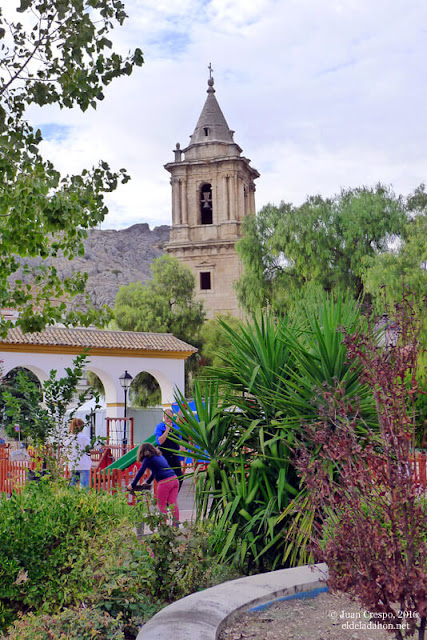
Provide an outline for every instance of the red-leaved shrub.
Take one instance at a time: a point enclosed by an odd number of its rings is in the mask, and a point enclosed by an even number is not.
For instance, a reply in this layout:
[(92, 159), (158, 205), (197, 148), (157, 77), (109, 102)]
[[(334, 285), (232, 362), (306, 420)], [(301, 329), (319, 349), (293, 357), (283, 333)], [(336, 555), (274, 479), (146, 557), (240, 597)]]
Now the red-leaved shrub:
[(363, 368), (363, 378), (372, 390), (378, 416), (379, 430), (375, 432), (366, 427), (366, 436), (361, 436), (360, 417), (355, 403), (350, 404), (341, 388), (324, 391), (324, 412), (317, 423), (306, 427), (307, 442), (298, 453), (296, 464), (308, 490), (311, 508), (315, 509), (314, 546), (316, 557), (327, 562), (330, 574), (329, 585), (356, 597), (367, 610), (399, 639), (418, 633), (419, 640), (424, 640), (427, 617), (427, 509), (426, 488), (419, 485), (414, 462), (414, 438), (415, 428), (414, 397), (423, 391), (418, 388), (416, 368), (419, 351), (416, 322), (409, 302), (405, 300), (397, 307), (393, 320), (394, 344), (381, 345), (374, 331), (346, 337), (349, 358), (357, 358)]

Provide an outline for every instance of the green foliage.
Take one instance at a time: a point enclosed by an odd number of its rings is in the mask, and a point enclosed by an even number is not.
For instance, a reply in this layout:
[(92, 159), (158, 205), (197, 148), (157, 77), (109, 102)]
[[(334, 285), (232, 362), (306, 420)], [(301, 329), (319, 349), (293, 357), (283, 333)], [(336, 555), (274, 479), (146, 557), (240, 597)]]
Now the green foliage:
[(30, 438), (35, 442), (45, 442), (51, 424), (45, 412), (39, 411), (42, 400), (42, 392), (40, 384), (36, 376), (29, 370), (18, 368), (11, 371), (0, 381), (0, 403), (3, 416), (3, 425), (8, 436), (12, 438), (18, 438), (18, 433), (14, 430), (17, 423), (20, 429), (20, 437), (25, 440)]
[[(120, 181), (125, 183), (129, 178), (124, 170), (113, 172), (105, 161), (79, 175), (61, 177), (50, 162), (42, 158), (39, 149), (42, 139), (41, 130), (35, 130), (26, 120), (27, 108), (34, 104), (40, 107), (53, 104), (67, 108), (77, 105), (84, 111), (90, 106), (94, 109), (104, 97), (104, 89), (113, 79), (130, 73), (143, 62), (141, 51), (137, 49), (125, 57), (114, 51), (108, 36), (114, 27), (122, 25), (126, 17), (123, 3), (118, 0), (47, 0), (39, 3), (21, 0), (15, 20), (0, 13), (0, 43), (2, 50), (0, 66), (0, 226), (2, 241), (0, 256), (0, 307), (11, 307), (21, 311), (17, 323), (26, 331), (37, 331), (56, 321), (71, 323), (102, 321), (106, 315), (72, 312), (67, 307), (67, 299), (84, 290), (87, 275), (77, 273), (64, 281), (48, 259), (61, 255), (71, 260), (74, 255), (84, 255), (83, 241), (89, 228), (95, 227), (107, 214), (103, 195), (115, 189)], [(3, 336), (11, 322), (0, 318), (0, 331)], [(14, 9), (8, 6), (7, 16), (12, 15)]]
[(124, 640), (123, 625), (121, 621), (113, 618), (105, 612), (101, 612), (93, 608), (81, 608), (79, 609), (65, 609), (61, 612), (53, 615), (45, 614), (41, 615), (29, 614), (14, 623), (7, 634), (7, 640), (54, 640), (92, 640), (97, 637), (106, 640)]
[(184, 266), (175, 258), (165, 255), (155, 259), (151, 265), (152, 280), (145, 284), (138, 282), (120, 288), (116, 298), (115, 307), (115, 318), (118, 325), (122, 330), (135, 331), (171, 332), (177, 337), (192, 344), (197, 336), (204, 319), (203, 304), (195, 301), (195, 279), (188, 267)]
[[(422, 184), (409, 199), (407, 207), (410, 215), (405, 231), (400, 243), (393, 252), (382, 255), (365, 258), (364, 263), (366, 267), (364, 277), (365, 288), (375, 297), (385, 298), (386, 303), (392, 305), (402, 298), (402, 281), (418, 300), (422, 299), (427, 289), (427, 194)], [(384, 287), (384, 291), (379, 294), (380, 287)]]
[(237, 288), (239, 300), (244, 309), (252, 311), (269, 306), (279, 312), (287, 311), (304, 297), (306, 287), (310, 284), (310, 291), (348, 291), (356, 298), (363, 292), (363, 259), (387, 252), (390, 240), (403, 232), (407, 216), (407, 207), (402, 197), (395, 195), (392, 190), (379, 184), (374, 189), (364, 188), (342, 190), (340, 194), (328, 199), (317, 196), (310, 197), (299, 208), (283, 202), (280, 206), (266, 205), (257, 216), (247, 217), (244, 222), (244, 236), (236, 246), (245, 268)]
[[(222, 322), (225, 322), (227, 326), (237, 330), (240, 325), (240, 321), (229, 314), (218, 315), (214, 318), (205, 320), (200, 332), (200, 337), (202, 345), (201, 350), (201, 360), (200, 365), (204, 367), (208, 365), (217, 367), (221, 366), (222, 360), (222, 354), (227, 353), (230, 343)], [(203, 368), (201, 374), (206, 374)]]
[(185, 417), (179, 428), (184, 443), (191, 456), (203, 462), (210, 459), (206, 471), (197, 471), (196, 494), (198, 515), (208, 516), (218, 533), (216, 546), (221, 558), (239, 567), (264, 569), (310, 561), (309, 543), (313, 514), (307, 511), (304, 515), (291, 509), (297, 499), (301, 505), (307, 498), (300, 486), (292, 460), (306, 422), (315, 419), (323, 406), (325, 392), (338, 381), (345, 389), (346, 396), (362, 409), (365, 421), (375, 423), (371, 398), (358, 378), (357, 362), (346, 359), (347, 350), (343, 342), (346, 331), (354, 331), (361, 322), (356, 304), (350, 299), (325, 299), (321, 307), (306, 308), (297, 323), (267, 313), (236, 331), (223, 322), (230, 344), (221, 368), (211, 368), (210, 382), (203, 386), (196, 384), (194, 396), (199, 420), (185, 406), (185, 398), (178, 393), (177, 400)]
[(145, 505), (141, 505), (142, 509), (139, 516), (142, 524), (146, 524), (153, 533), (146, 537), (147, 549), (152, 559), (152, 570), (151, 593), (153, 598), (166, 602), (170, 602), (183, 597), (195, 591), (204, 589), (224, 581), (236, 578), (238, 574), (234, 568), (219, 562), (218, 555), (215, 551), (214, 545), (216, 536), (213, 526), (208, 521), (192, 524), (180, 529), (175, 528), (166, 523), (163, 515), (152, 505), (150, 511), (146, 511)]
[(0, 560), (0, 626), (4, 627), (12, 622), (19, 612), (36, 611), (42, 613), (54, 613), (64, 607), (79, 606), (81, 602), (91, 600), (93, 593), (111, 578), (105, 567), (120, 566), (118, 562), (123, 561), (123, 550), (132, 547), (132, 513), (122, 497), (81, 491), (43, 479), (37, 483), (29, 483), (21, 494), (14, 493), (9, 500), (4, 493), (0, 497), (0, 546), (4, 551)]
[[(11, 637), (42, 637), (47, 625), (52, 624), (52, 638), (62, 640), (70, 625), (75, 625), (66, 638), (111, 638), (120, 637), (133, 638), (137, 635), (139, 626), (151, 617), (166, 603), (222, 581), (236, 577), (236, 572), (230, 567), (221, 565), (213, 547), (213, 531), (207, 522), (178, 530), (167, 525), (157, 508), (144, 502), (130, 508), (124, 495), (80, 491), (61, 482), (50, 482), (44, 478), (37, 483), (29, 483), (21, 494), (14, 493), (10, 499), (0, 494), (0, 544), (3, 551), (0, 560), (0, 633), (12, 624)], [(143, 524), (155, 533), (138, 538), (135, 532)], [(88, 626), (88, 621), (93, 618), (93, 627)], [(92, 630), (93, 635), (84, 635)]]
[(157, 380), (150, 374), (146, 372), (141, 372), (133, 379), (130, 390), (130, 399), (133, 407), (148, 407), (155, 406), (161, 403), (161, 391)]
[(76, 399), (77, 386), (82, 376), (89, 357), (85, 351), (74, 359), (72, 367), (67, 367), (65, 376), (57, 378), (57, 370), (51, 370), (48, 379), (43, 382), (41, 389), (44, 405), (40, 404), (41, 398), (40, 386), (24, 372), (18, 372), (14, 388), (5, 387), (4, 379), (0, 388), (4, 411), (13, 425), (19, 424), (22, 437), (30, 439), (34, 445), (44, 445), (49, 441), (57, 451), (67, 433), (66, 421), (71, 420), (78, 409), (87, 399), (92, 390), (88, 388), (78, 396), (76, 405), (72, 411), (68, 411), (71, 402)]

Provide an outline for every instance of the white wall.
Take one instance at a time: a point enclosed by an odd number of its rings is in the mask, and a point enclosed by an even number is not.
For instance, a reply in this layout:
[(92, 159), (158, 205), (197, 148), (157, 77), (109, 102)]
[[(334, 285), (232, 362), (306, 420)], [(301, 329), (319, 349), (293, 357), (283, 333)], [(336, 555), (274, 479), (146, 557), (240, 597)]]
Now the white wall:
[[(101, 356), (89, 356), (86, 369), (95, 372), (104, 385), (108, 417), (118, 417), (123, 416), (124, 392), (120, 384), (119, 377), (126, 369), (133, 378), (140, 372), (149, 372), (158, 382), (160, 387), (163, 406), (170, 404), (174, 401), (174, 391), (176, 387), (182, 391), (185, 387), (184, 374), (185, 361), (181, 359), (146, 357), (135, 357)], [(65, 374), (65, 368), (72, 365), (72, 361), (75, 356), (63, 354), (45, 353), (35, 353), (0, 351), (0, 357), (4, 362), (4, 374), (16, 367), (24, 367), (32, 371), (42, 382), (48, 378), (51, 369), (56, 369), (58, 378)]]

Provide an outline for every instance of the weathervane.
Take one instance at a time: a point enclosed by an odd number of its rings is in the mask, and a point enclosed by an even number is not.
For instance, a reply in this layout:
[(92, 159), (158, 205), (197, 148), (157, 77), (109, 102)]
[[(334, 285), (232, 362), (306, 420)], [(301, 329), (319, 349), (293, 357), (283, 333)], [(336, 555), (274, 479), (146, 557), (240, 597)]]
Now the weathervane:
[(211, 64), (210, 62), (208, 66), (209, 72), (209, 78), (212, 79), (212, 75), (213, 69)]

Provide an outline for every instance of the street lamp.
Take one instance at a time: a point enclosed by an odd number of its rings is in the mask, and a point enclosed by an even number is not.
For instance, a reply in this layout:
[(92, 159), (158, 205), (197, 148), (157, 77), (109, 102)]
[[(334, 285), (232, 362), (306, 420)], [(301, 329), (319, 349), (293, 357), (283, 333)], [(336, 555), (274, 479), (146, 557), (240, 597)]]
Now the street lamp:
[(399, 339), (400, 331), (397, 325), (390, 319), (388, 314), (384, 313), (380, 319), (376, 322), (374, 326), (374, 330), (378, 333), (379, 339), (379, 345), (388, 349), (396, 347)]
[(124, 419), (123, 444), (124, 451), (126, 452), (127, 442), (127, 436), (126, 432), (127, 420), (126, 421), (127, 413), (127, 393), (131, 385), (133, 378), (129, 373), (125, 370), (124, 374), (119, 377), (120, 383), (124, 391)]

